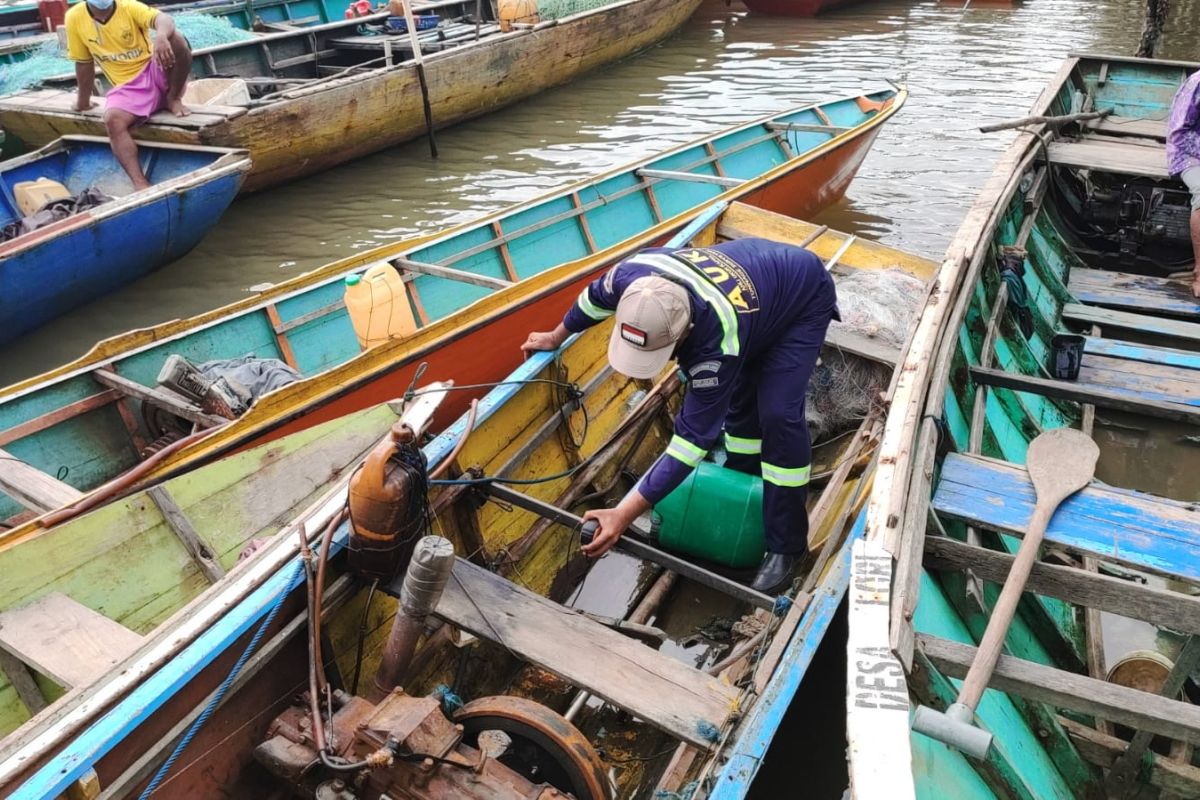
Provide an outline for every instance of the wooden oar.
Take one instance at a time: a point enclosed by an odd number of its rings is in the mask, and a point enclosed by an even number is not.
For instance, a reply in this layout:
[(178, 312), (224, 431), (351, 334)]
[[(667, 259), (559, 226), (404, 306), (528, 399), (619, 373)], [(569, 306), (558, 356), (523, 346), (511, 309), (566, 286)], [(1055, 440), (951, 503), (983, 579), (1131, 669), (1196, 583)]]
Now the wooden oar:
[(438, 157), (438, 151), (435, 139), (430, 100), (422, 54), (420, 48), (415, 19), (411, 7), (410, 0), (404, 0), (403, 4), (406, 23), (412, 49), (422, 96), (423, 108), (431, 155), (434, 159)]
[(942, 713), (924, 706), (918, 709), (913, 721), (914, 730), (941, 741), (979, 759), (986, 758), (993, 735), (972, 725), (976, 707), (989, 682), (1031, 570), (1036, 560), (1048, 524), (1059, 505), (1067, 498), (1088, 484), (1093, 477), (1099, 454), (1098, 447), (1090, 437), (1076, 430), (1062, 428), (1044, 432), (1031, 442), (1027, 454), (1027, 469), (1036, 494), (1036, 504), (1024, 537), (1000, 595), (994, 607), (976, 656), (960, 689), (957, 701)]

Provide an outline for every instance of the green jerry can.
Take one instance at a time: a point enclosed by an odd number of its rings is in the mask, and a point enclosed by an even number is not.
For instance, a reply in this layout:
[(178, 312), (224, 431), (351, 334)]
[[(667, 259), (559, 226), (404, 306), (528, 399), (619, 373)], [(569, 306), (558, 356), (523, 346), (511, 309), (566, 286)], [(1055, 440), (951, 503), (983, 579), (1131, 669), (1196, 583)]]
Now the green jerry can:
[(659, 544), (670, 551), (695, 556), (718, 564), (739, 568), (758, 566), (766, 552), (762, 516), (762, 479), (703, 460), (680, 486), (661, 501), (654, 510), (659, 518), (657, 534)]

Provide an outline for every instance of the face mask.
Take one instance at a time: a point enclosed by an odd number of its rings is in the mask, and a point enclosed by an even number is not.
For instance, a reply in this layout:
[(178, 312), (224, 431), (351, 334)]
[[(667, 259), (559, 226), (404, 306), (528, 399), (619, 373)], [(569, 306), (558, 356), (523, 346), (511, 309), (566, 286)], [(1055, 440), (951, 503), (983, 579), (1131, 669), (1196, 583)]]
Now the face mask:
[(115, 0), (87, 0), (88, 5), (97, 10), (104, 11), (112, 8), (115, 4)]

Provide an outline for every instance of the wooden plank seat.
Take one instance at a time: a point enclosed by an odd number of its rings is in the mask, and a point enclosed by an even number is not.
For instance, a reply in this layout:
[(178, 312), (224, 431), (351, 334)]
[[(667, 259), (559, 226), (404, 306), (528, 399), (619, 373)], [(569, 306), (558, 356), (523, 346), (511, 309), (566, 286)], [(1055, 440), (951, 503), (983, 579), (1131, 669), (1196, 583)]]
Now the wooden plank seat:
[(1101, 270), (1076, 268), (1071, 270), (1068, 287), (1071, 294), (1081, 303), (1112, 308), (1146, 312), (1188, 319), (1200, 319), (1200, 303), (1193, 296), (1188, 283), (1156, 277)]
[(729, 684), (622, 635), (585, 616), (516, 585), (495, 574), (459, 558), (434, 614), (480, 637), (497, 642), (522, 659), (557, 674), (569, 682), (695, 746), (709, 750), (715, 744), (705, 732), (721, 728), (737, 707), (738, 690)]
[(1051, 141), (1047, 147), (1051, 164), (1097, 170), (1105, 172), (1165, 179), (1169, 177), (1164, 149), (1131, 142), (1090, 140), (1086, 141)]
[[(1146, 571), (1200, 582), (1200, 510), (1194, 505), (1094, 482), (1062, 504), (1047, 527), (1046, 542)], [(1022, 537), (1033, 511), (1034, 492), (1025, 469), (1009, 463), (979, 456), (949, 454), (944, 461), (940, 483), (932, 501), (936, 513), (980, 527)]]
[(1085, 122), (1084, 127), (1094, 132), (1111, 136), (1124, 137), (1138, 137), (1165, 141), (1166, 133), (1166, 120), (1145, 119), (1134, 117), (1126, 117), (1113, 114), (1102, 118)]
[(1108, 338), (1088, 336), (1085, 340), (1085, 362), (1088, 355), (1097, 355), (1161, 365), (1190, 370), (1200, 370), (1200, 353), (1173, 348), (1139, 344)]
[(88, 684), (133, 652), (142, 642), (141, 636), (61, 593), (52, 592), (28, 605), (0, 613), (0, 663), (24, 703), (33, 713), (44, 707), (45, 701), (29, 673), (31, 669), (43, 674), (65, 689)]
[(1082, 304), (1065, 304), (1062, 311), (1063, 319), (1087, 325), (1097, 325), (1106, 330), (1114, 328), (1174, 339), (1191, 347), (1200, 348), (1200, 324), (1181, 320), (1176, 320), (1131, 312), (1100, 308)]
[(1174, 403), (1192, 406), (1200, 406), (1200, 374), (1196, 371), (1158, 364), (1085, 353), (1076, 384), (1087, 384), (1125, 394), (1134, 399), (1149, 399), (1166, 403)]
[[(78, 113), (98, 119), (103, 116), (104, 109), (103, 102), (87, 112), (75, 112), (74, 105), (76, 98), (76, 90), (42, 89), (27, 91), (6, 96), (5, 101), (12, 105), (36, 106), (41, 109), (74, 113)], [(244, 107), (224, 106), (191, 106), (192, 113), (185, 117), (178, 117), (166, 111), (157, 112), (148, 119), (150, 123), (186, 129), (200, 129), (246, 113), (248, 109)]]

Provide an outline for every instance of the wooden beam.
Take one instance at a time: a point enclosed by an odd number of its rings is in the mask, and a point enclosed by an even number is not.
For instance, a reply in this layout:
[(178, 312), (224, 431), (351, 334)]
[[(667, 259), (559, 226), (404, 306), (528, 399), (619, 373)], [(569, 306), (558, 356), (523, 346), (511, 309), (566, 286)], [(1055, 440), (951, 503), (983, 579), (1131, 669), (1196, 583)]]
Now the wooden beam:
[(571, 192), (571, 198), (573, 205), (580, 213), (577, 217), (579, 224), (580, 230), (584, 237), (590, 253), (595, 254), (598, 250), (594, 239), (586, 215), (582, 213), (582, 202), (577, 192)]
[(917, 468), (912, 475), (892, 581), (892, 594), (890, 600), (889, 645), (892, 652), (901, 663), (906, 673), (912, 673), (914, 659), (915, 633), (913, 620), (919, 599), (922, 557), (926, 535), (931, 497), (930, 488), (935, 469), (937, 442), (937, 431), (932, 418), (925, 417), (914, 443), (914, 458)]
[(50, 428), (64, 421), (117, 401), (122, 395), (115, 390), (107, 389), (97, 394), (86, 397), (6, 429), (0, 432), (0, 447), (30, 435)]
[(1200, 426), (1200, 407), (1138, 398), (1131, 393), (1111, 390), (1099, 385), (1048, 379), (1007, 372), (1000, 370), (971, 366), (970, 376), (978, 383), (990, 386), (1028, 392), (1048, 397), (1076, 402), (1081, 404), (1090, 403), (1095, 406)]
[(180, 417), (203, 427), (210, 427), (223, 424), (229, 420), (222, 417), (204, 412), (199, 406), (190, 402), (174, 392), (161, 388), (150, 388), (117, 374), (106, 368), (93, 370), (91, 374), (95, 380), (126, 395), (162, 408)]
[(516, 273), (511, 257), (507, 242), (504, 238), (504, 233), (499, 221), (493, 221), (490, 226), (493, 234), (499, 242), (498, 246), (507, 277), (510, 282), (515, 282), (519, 279)]
[[(1149, 784), (1178, 797), (1189, 798), (1200, 796), (1200, 768), (1164, 757), (1152, 752), (1150, 756), (1150, 766), (1147, 777)], [(1079, 752), (1086, 760), (1103, 768), (1111, 766), (1121, 752), (1125, 750), (1127, 743), (1122, 739), (1102, 733), (1073, 720), (1060, 716), (1058, 721), (1066, 731)]]
[(296, 359), (290, 343), (286, 335), (286, 331), (282, 329), (283, 324), (275, 303), (269, 303), (264, 307), (271, 324), (277, 346), (285, 362), (294, 369), (298, 369)]
[(518, 657), (550, 671), (598, 697), (697, 747), (710, 750), (715, 744), (700, 732), (709, 725), (721, 729), (735, 708), (739, 690), (725, 682), (630, 639), (460, 558), (456, 562), (449, 582), (434, 614), (480, 637), (497, 642)]
[(0, 647), (0, 669), (7, 678), (31, 716), (35, 715), (47, 706), (47, 702), (28, 667), (22, 661)]
[(512, 285), (511, 281), (478, 274), (463, 270), (438, 265), (415, 261), (402, 257), (397, 257), (390, 260), (393, 265), (413, 272), (466, 283), (491, 289), (502, 289)]
[(821, 125), (814, 124), (767, 122), (766, 126), (768, 130), (777, 131), (810, 132), (830, 134), (836, 136), (851, 130), (850, 128), (838, 126), (821, 124)]
[[(1032, 571), (1026, 588), (1029, 592), (1135, 619), (1160, 623), (1168, 619), (1172, 628), (1188, 634), (1200, 634), (1200, 597), (1185, 594), (1071, 567), (1037, 562)], [(970, 545), (948, 537), (929, 537), (925, 544), (925, 565), (932, 569), (947, 571), (972, 571), (983, 580), (1000, 585), (1007, 579), (1014, 556), (1008, 553)]]
[[(1200, 707), (1175, 700), (1001, 654), (989, 684), (991, 688), (1102, 718), (1137, 729), (1200, 744)], [(917, 633), (917, 645), (938, 669), (950, 677), (964, 678), (976, 655), (976, 647)]]
[(0, 490), (24, 507), (39, 514), (49, 512), (74, 502), (83, 496), (82, 492), (34, 467), (5, 451), (0, 449)]
[(221, 579), (227, 573), (217, 559), (214, 549), (197, 532), (191, 522), (169, 493), (165, 486), (159, 485), (146, 490), (148, 495), (160, 511), (167, 525), (180, 540), (195, 563), (211, 584)]
[(636, 174), (640, 177), (656, 180), (675, 180), (713, 184), (727, 188), (732, 188), (740, 186), (746, 182), (745, 180), (704, 174), (644, 168), (636, 170)]
[(284, 322), (276, 322), (272, 319), (274, 332), (279, 335), (284, 334), (309, 322), (335, 312), (345, 307), (344, 300), (340, 299), (331, 304), (321, 307)]
[[(984, 368), (991, 368), (994, 355), (994, 348), (1008, 300), (1008, 286), (1002, 282), (989, 318), (982, 349), (979, 356), (980, 366)], [(968, 452), (974, 454), (981, 453), (982, 441), (984, 429), (986, 405), (986, 386), (979, 383), (976, 387), (968, 440)]]
[(1105, 140), (1094, 139), (1086, 141), (1051, 141), (1047, 148), (1051, 164), (1105, 172), (1162, 179), (1170, 178), (1162, 148), (1140, 144), (1127, 140)]
[(896, 366), (902, 354), (900, 349), (891, 344), (839, 325), (831, 325), (826, 334), (825, 346), (853, 355), (870, 360), (891, 368)]

